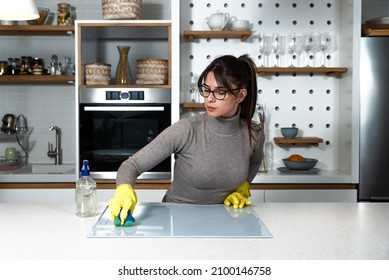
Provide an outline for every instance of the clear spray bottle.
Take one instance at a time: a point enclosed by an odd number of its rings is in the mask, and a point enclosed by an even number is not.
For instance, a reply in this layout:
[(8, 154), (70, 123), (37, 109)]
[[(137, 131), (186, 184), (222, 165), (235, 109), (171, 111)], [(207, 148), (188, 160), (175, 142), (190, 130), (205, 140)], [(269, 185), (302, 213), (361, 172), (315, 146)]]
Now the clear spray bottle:
[(76, 215), (80, 217), (90, 217), (96, 215), (96, 182), (90, 177), (89, 164), (89, 160), (83, 160), (83, 166), (81, 172), (81, 177), (77, 180), (76, 185), (76, 202), (77, 206)]

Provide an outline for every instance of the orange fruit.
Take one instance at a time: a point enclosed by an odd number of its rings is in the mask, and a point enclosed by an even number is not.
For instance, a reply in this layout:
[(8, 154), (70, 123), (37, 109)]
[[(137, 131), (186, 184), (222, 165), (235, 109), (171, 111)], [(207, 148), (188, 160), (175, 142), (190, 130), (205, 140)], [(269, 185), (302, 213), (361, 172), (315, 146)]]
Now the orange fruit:
[(289, 156), (288, 160), (291, 161), (296, 161), (298, 162), (305, 161), (305, 158), (300, 155), (296, 154), (291, 154), (293, 155)]

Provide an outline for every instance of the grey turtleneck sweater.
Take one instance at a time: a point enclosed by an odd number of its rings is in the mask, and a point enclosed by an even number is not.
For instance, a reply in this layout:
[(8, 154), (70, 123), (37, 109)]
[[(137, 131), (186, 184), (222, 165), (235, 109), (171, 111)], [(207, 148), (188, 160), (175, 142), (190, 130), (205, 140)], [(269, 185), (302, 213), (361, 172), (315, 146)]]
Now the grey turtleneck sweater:
[(172, 183), (166, 194), (166, 201), (187, 203), (208, 204), (223, 203), (226, 197), (245, 181), (252, 182), (259, 168), (263, 155), (264, 134), (263, 129), (259, 129), (258, 124), (254, 126), (252, 143), (250, 147), (247, 124), (239, 118), (239, 114), (231, 118), (218, 118), (210, 117), (205, 113), (181, 120), (161, 132), (152, 142), (121, 164), (117, 176), (117, 185), (126, 184), (134, 186), (136, 178), (142, 173), (147, 171), (174, 153), (175, 158), (174, 175)]

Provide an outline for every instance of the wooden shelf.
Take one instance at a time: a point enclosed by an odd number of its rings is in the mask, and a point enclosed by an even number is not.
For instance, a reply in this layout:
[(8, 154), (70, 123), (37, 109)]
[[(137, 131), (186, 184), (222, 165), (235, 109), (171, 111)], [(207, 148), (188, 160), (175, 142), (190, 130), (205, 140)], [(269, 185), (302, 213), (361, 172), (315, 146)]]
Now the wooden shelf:
[(57, 35), (70, 35), (74, 34), (74, 25), (66, 25), (62, 26), (58, 25), (0, 25), (0, 35), (29, 35), (33, 36), (42, 35), (46, 35), (50, 36)]
[(369, 37), (376, 37), (389, 36), (389, 24), (363, 24), (362, 27), (362, 36)]
[(295, 145), (308, 145), (317, 146), (320, 144), (318, 143), (323, 143), (323, 139), (316, 137), (302, 137), (290, 138), (278, 137), (274, 137), (274, 141), (276, 145), (280, 146)]
[(13, 84), (17, 83), (24, 84), (39, 84), (37, 83), (46, 84), (74, 84), (75, 79), (75, 75), (0, 75), (0, 84)]
[(243, 41), (247, 40), (252, 34), (251, 30), (234, 30), (212, 31), (207, 31), (209, 30), (201, 31), (203, 30), (199, 31), (186, 30), (185, 32), (184, 30), (184, 37), (188, 39), (190, 41), (194, 41), (194, 39), (199, 38), (240, 38), (242, 42)]
[(298, 73), (309, 74), (313, 73), (318, 74), (325, 74), (332, 77), (337, 76), (343, 73), (347, 72), (347, 68), (343, 67), (257, 67), (257, 72), (259, 76), (263, 76), (270, 75), (276, 73), (288, 73), (286, 74), (293, 73)]
[(181, 106), (182, 108), (189, 109), (196, 109), (198, 108), (203, 109), (204, 107), (204, 103), (182, 103)]

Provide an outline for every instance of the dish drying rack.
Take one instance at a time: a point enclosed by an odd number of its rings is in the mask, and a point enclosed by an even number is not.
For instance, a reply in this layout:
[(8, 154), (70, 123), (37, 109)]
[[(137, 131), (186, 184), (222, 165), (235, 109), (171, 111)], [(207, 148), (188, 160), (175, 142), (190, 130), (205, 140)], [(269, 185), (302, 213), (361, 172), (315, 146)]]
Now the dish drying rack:
[[(36, 141), (30, 141), (29, 139), (31, 134), (33, 130), (33, 127), (28, 127), (26, 118), (24, 115), (20, 115), (17, 117), (15, 133), (10, 134), (6, 133), (0, 133), (2, 134), (0, 139), (12, 140), (16, 138), (18, 144), (24, 152), (24, 156), (18, 156), (16, 161), (12, 164), (20, 167), (24, 165), (28, 164), (28, 160), (29, 154), (35, 145)], [(4, 157), (0, 157), (0, 161), (1, 165), (7, 165)]]

